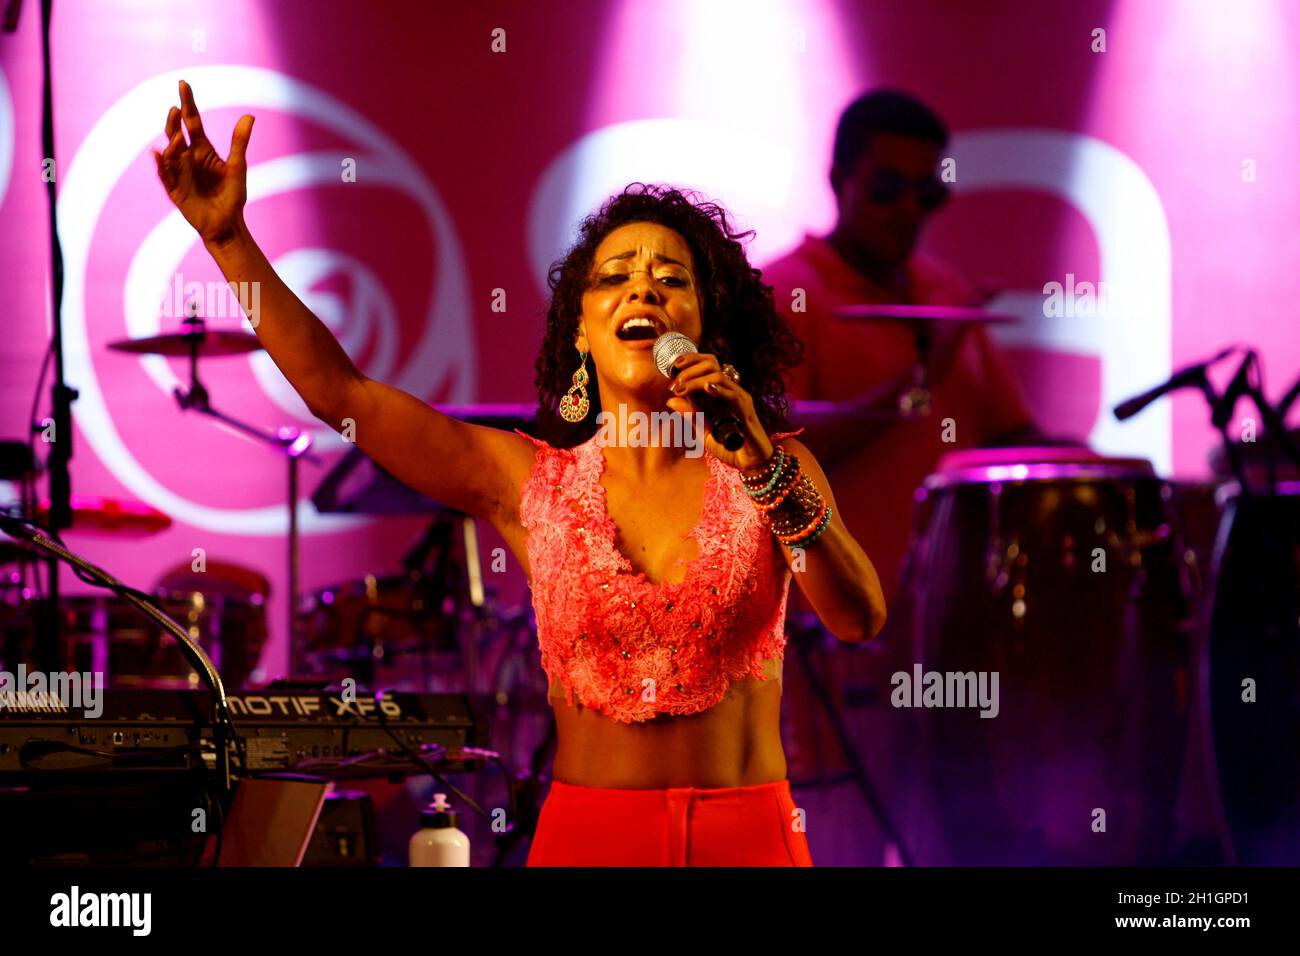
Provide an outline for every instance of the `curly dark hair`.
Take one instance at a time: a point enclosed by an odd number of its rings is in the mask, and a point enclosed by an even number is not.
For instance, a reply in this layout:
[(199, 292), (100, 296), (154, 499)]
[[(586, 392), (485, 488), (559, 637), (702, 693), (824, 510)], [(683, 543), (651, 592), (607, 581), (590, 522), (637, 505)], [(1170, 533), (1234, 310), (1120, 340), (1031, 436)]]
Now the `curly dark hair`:
[(574, 343), (596, 248), (612, 230), (632, 222), (652, 222), (674, 230), (685, 239), (693, 256), (702, 308), (701, 352), (713, 354), (735, 366), (747, 391), (751, 394), (759, 421), (769, 433), (787, 428), (789, 407), (783, 374), (803, 362), (804, 346), (775, 309), (772, 288), (761, 281), (761, 271), (750, 266), (742, 242), (751, 239), (754, 231), (734, 232), (725, 209), (691, 191), (637, 182), (607, 200), (598, 211), (581, 221), (577, 241), (549, 270), (548, 283), (552, 295), (546, 318), (546, 330), (536, 364), (535, 384), (539, 399), (536, 435), (557, 448), (573, 447), (595, 435), (601, 404), (597, 379), (588, 356), (590, 410), (580, 423), (567, 423), (558, 413), (560, 399), (571, 386), (578, 359)]

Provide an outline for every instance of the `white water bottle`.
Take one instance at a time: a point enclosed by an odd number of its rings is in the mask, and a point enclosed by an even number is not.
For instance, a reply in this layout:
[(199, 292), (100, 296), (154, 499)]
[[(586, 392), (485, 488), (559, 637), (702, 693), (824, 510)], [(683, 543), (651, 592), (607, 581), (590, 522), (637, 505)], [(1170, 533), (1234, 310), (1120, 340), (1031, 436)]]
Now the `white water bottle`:
[(466, 834), (457, 828), (458, 814), (450, 809), (445, 794), (436, 792), (433, 802), (425, 807), (420, 816), (421, 827), (411, 838), (409, 845), (409, 866), (466, 867), (470, 866), (470, 841)]

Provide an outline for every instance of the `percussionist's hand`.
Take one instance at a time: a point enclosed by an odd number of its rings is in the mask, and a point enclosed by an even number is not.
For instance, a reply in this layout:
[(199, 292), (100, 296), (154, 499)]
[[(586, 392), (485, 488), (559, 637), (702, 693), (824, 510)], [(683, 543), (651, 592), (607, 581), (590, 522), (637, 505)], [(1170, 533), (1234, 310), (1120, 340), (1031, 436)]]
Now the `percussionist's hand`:
[[(252, 115), (243, 115), (235, 126), (228, 157), (222, 160), (206, 137), (190, 86), (183, 80), (179, 82), (180, 108), (172, 106), (167, 117), (165, 129), (169, 142), (163, 151), (153, 150), (160, 180), (164, 185), (171, 200), (206, 243), (219, 243), (233, 235), (239, 222), (246, 199), (246, 152), (254, 120)], [(186, 130), (190, 137), (187, 145), (185, 136)]]

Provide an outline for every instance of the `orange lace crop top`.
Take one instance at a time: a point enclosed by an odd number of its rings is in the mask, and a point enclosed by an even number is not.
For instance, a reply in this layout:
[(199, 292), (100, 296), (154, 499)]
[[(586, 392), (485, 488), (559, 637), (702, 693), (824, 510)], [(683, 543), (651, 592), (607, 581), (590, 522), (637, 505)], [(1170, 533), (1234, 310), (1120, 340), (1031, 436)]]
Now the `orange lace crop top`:
[[(525, 530), (542, 664), (548, 677), (563, 684), (567, 698), (622, 723), (642, 722), (660, 714), (685, 715), (701, 712), (721, 702), (731, 682), (750, 677), (765, 679), (763, 661), (783, 657), (786, 640), (784, 624), (791, 574), (766, 518), (745, 493), (738, 470), (705, 453), (711, 470), (700, 520), (690, 533), (699, 547), (682, 581), (653, 583), (619, 551), (601, 480), (606, 460), (595, 437), (570, 449), (560, 449), (515, 429), (537, 447), (532, 471), (521, 490), (520, 521)], [(801, 432), (772, 434), (773, 441)]]

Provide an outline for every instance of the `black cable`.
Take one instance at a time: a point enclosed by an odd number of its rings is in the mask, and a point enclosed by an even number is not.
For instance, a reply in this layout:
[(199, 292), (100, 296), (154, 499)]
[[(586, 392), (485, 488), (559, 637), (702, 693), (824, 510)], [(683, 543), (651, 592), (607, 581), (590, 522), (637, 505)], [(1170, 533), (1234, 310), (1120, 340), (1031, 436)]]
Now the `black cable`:
[(512, 822), (510, 829), (514, 826), (513, 821), (517, 820), (517, 797), (512, 774), (501, 757), (499, 755), (488, 758), (488, 762), (496, 764), (502, 773), (507, 791), (509, 818)]
[[(111, 764), (128, 763), (138, 759), (201, 751), (201, 747), (191, 744), (160, 748), (125, 748), (115, 751), (103, 751), (58, 740), (49, 740), (37, 737), (29, 739), (17, 749), (21, 769), (32, 769), (52, 773), (82, 772), (91, 768), (86, 767), (60, 768), (41, 768), (27, 752), (35, 745), (43, 745), (45, 752), (39, 755), (35, 760), (59, 753), (72, 753), (103, 758)], [(174, 769), (168, 765), (159, 765), (157, 769)], [(43, 749), (39, 746), (34, 749)]]
[[(490, 815), (462, 790), (451, 783), (429, 763), (425, 755), (414, 749), (394, 732), (383, 710), (382, 701), (390, 692), (381, 689), (374, 692), (376, 718), (380, 726), (401, 750), (407, 760), (394, 760), (395, 765), (404, 765), (408, 760), (422, 772), (427, 773), (438, 783), (454, 794), (475, 813), (486, 820), (491, 820)], [(303, 761), (295, 765), (295, 770), (313, 769), (319, 772), (323, 769), (352, 767), (367, 762), (377, 756), (390, 756), (386, 751), (369, 751), (348, 758), (331, 761)], [(489, 762), (495, 761), (506, 776), (512, 815), (515, 807), (513, 790), (510, 786), (508, 770), (497, 754), (485, 750), (478, 754), (472, 754), (472, 758), (483, 759)], [(439, 744), (421, 745), (434, 749), (438, 758), (447, 753), (449, 749)], [(479, 748), (468, 748), (471, 752)]]
[(448, 781), (424, 760), (422, 756), (415, 751), (393, 731), (383, 713), (382, 700), (389, 692), (380, 689), (374, 692), (376, 707), (376, 714), (381, 727), (410, 758), (416, 765), (429, 774), (439, 783), (454, 793), (476, 813), (485, 819), (491, 818), (477, 803)]
[[(160, 844), (161, 848), (150, 852), (139, 852), (124, 856), (109, 854), (93, 856), (88, 865), (100, 867), (123, 867), (156, 860), (175, 855), (178, 865), (193, 865), (183, 857), (185, 839), (177, 839), (150, 841)], [(201, 849), (203, 841), (199, 841)]]

